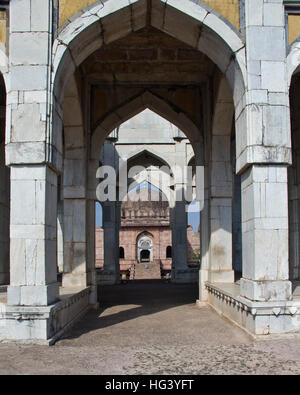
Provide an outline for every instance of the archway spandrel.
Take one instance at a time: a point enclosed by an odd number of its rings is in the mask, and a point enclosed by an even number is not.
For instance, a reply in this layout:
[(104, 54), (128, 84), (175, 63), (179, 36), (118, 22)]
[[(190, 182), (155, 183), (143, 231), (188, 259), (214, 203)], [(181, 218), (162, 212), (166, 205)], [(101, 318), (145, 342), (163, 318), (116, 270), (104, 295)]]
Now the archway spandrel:
[[(202, 0), (202, 3), (205, 4), (213, 9), (228, 20), (231, 24), (239, 30), (240, 26), (240, 0)], [(81, 11), (87, 7), (97, 3), (95, 0), (59, 0), (59, 26), (61, 26), (71, 17), (77, 13)]]
[[(172, 1), (168, 2), (157, 0), (152, 0), (150, 24), (171, 36), (179, 39), (192, 47), (201, 51), (207, 46), (207, 40), (204, 33), (209, 32), (208, 36), (217, 36), (221, 42), (222, 50), (229, 49), (229, 55), (235, 55), (234, 67), (242, 74), (242, 80), (245, 80), (244, 60), (241, 51), (244, 44), (237, 31), (212, 11), (203, 6), (203, 3), (196, 3), (190, 0)], [(104, 43), (110, 43), (125, 36), (139, 28), (146, 27), (149, 18), (145, 18), (148, 11), (147, 2), (142, 0), (126, 2), (124, 1), (116, 2), (109, 0), (105, 2), (97, 3), (80, 14), (73, 20), (65, 24), (54, 44), (54, 62), (53, 82), (58, 78), (57, 74), (61, 73), (59, 63), (65, 57), (67, 49), (71, 50), (70, 45), (76, 47), (81, 40), (81, 36), (85, 30), (96, 24), (96, 26), (101, 18), (101, 34)], [(222, 69), (222, 59), (218, 58), (219, 49), (209, 54), (213, 62)], [(85, 57), (91, 54), (90, 46), (86, 45)], [(227, 69), (232, 62), (231, 56), (225, 56), (229, 63)], [(158, 15), (158, 20), (156, 20), (155, 9), (162, 10)], [(117, 29), (111, 21), (120, 22)], [(186, 33), (178, 36), (178, 31)], [(230, 81), (233, 90), (235, 83)], [(178, 30), (183, 21), (184, 25)], [(170, 23), (166, 25), (168, 18)]]

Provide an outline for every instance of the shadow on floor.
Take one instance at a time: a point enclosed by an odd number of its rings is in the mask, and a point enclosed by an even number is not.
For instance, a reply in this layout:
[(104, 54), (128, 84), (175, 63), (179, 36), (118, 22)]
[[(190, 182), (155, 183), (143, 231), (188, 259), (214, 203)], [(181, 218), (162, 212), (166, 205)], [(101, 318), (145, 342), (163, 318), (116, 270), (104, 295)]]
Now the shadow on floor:
[[(149, 281), (141, 280), (113, 286), (102, 286), (98, 288), (98, 298), (100, 306), (98, 310), (92, 310), (67, 333), (61, 339), (73, 339), (94, 331), (112, 326), (144, 316), (146, 316), (171, 309), (180, 306), (195, 304), (198, 297), (198, 288), (197, 284), (175, 284), (165, 283), (161, 281)], [(107, 314), (108, 309), (116, 310), (116, 312)]]

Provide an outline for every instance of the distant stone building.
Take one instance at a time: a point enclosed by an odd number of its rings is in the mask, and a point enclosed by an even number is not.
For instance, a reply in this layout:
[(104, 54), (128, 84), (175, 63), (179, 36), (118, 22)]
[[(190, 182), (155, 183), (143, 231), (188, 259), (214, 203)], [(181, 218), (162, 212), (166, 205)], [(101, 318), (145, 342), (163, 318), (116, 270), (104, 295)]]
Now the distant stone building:
[[(134, 192), (128, 195), (128, 200), (122, 203), (121, 210), (121, 225), (119, 239), (119, 257), (120, 271), (122, 278), (141, 279), (149, 279), (170, 278), (172, 266), (172, 232), (170, 226), (170, 214), (169, 203), (163, 199), (163, 195), (157, 191), (151, 190), (148, 185), (140, 190)], [(188, 266), (196, 268), (199, 264), (194, 256), (200, 253), (200, 234), (194, 231), (192, 226), (187, 226), (187, 246)], [(102, 227), (96, 227), (96, 268), (101, 269), (104, 267), (104, 259), (103, 248), (104, 244)], [(150, 271), (151, 268), (157, 267), (158, 269)], [(137, 275), (137, 266), (140, 267)], [(140, 270), (142, 266), (145, 270)]]

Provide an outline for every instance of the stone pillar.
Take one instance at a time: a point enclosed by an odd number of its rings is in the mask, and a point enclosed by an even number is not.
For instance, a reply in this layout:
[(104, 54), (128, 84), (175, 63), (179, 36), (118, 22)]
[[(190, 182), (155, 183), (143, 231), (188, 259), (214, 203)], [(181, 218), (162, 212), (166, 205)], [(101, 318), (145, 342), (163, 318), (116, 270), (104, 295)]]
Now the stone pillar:
[(46, 165), (11, 166), (11, 215), (10, 230), (11, 246), (10, 250), (11, 274), (10, 286), (8, 288), (8, 305), (45, 306), (54, 303), (58, 298), (57, 267), (57, 247), (56, 243), (57, 221), (57, 175)]
[(242, 210), (243, 254), (243, 277), (241, 281), (241, 295), (251, 300), (258, 301), (283, 301), (291, 299), (291, 284), (289, 280), (288, 247), (288, 205), (287, 182), (287, 167), (279, 165), (252, 165), (242, 176)]
[(186, 159), (186, 144), (184, 140), (177, 140), (175, 148), (175, 165), (178, 169), (178, 173), (174, 174), (174, 199), (171, 203), (170, 212), (170, 222), (172, 233), (172, 278), (173, 282), (185, 282), (187, 278), (187, 215), (185, 198), (184, 183), (186, 181), (185, 166), (187, 166)]
[(173, 249), (172, 247), (173, 269), (173, 282), (181, 282), (185, 280), (185, 273), (187, 270), (187, 219), (186, 206), (185, 201), (177, 201), (173, 210), (172, 209), (171, 217), (172, 241)]
[(56, 241), (57, 223), (57, 173), (52, 169), (61, 170), (62, 137), (60, 132), (55, 139), (49, 133), (49, 98), (51, 66), (50, 61), (51, 57), (52, 39), (49, 27), (52, 22), (52, 0), (26, 0), (10, 2), (9, 44), (10, 84), (7, 94), (7, 111), (6, 162), (11, 168), (11, 197), (10, 248), (11, 284), (8, 290), (8, 305), (45, 306), (55, 302), (58, 298)]
[(103, 218), (104, 240), (104, 265), (103, 272), (101, 276), (101, 282), (107, 284), (115, 284), (119, 283), (120, 279), (119, 254), (119, 245), (120, 213), (120, 205), (116, 202), (104, 202), (102, 206), (103, 206)]
[(249, 165), (256, 163), (291, 164), (291, 148), (289, 102), (286, 62), (286, 45), (285, 18), (283, 0), (272, 1), (268, 0), (245, 0), (245, 23), (244, 28), (246, 43), (246, 60), (247, 74), (246, 89), (243, 99), (236, 106), (235, 116), (236, 122), (237, 162), (237, 172), (241, 174)]
[[(211, 282), (234, 282), (234, 272), (232, 269), (232, 170), (230, 158), (230, 135), (214, 135), (212, 138), (212, 156), (210, 174), (210, 222), (210, 232), (209, 255), (210, 262), (208, 280)], [(230, 126), (232, 120), (228, 120)]]
[[(207, 198), (206, 219), (209, 224), (206, 229), (202, 229), (205, 233), (209, 232), (209, 238), (208, 243), (204, 252), (208, 254), (207, 258), (209, 261), (208, 266), (207, 281), (214, 283), (219, 282), (223, 283), (234, 282), (234, 272), (232, 269), (232, 174), (231, 151), (231, 137), (234, 108), (232, 100), (232, 93), (227, 81), (224, 77), (220, 77), (214, 108), (205, 112), (205, 117), (208, 118), (211, 111), (212, 113), (212, 123), (207, 119), (206, 118), (207, 130), (211, 130), (211, 136), (206, 136), (206, 161), (207, 165), (206, 174), (206, 188), (208, 188)], [(211, 92), (207, 93), (207, 95), (211, 101)]]
[(63, 287), (87, 287), (86, 268), (86, 209), (86, 199), (64, 199), (64, 264)]
[(247, 89), (243, 107), (236, 109), (237, 169), (242, 178), (242, 237), (243, 259), (243, 277), (241, 281), (241, 295), (251, 300), (260, 301), (282, 301), (291, 299), (291, 284), (288, 280), (288, 214), (287, 191), (287, 167), (291, 161), (291, 145), (288, 88), (286, 67), (285, 28), (284, 8), (282, 0), (273, 1), (265, 0), (245, 0), (245, 31), (247, 51)]
[(63, 174), (64, 224), (64, 264), (63, 287), (75, 287), (84, 288), (89, 285), (88, 275), (89, 271), (87, 259), (87, 236), (89, 232), (95, 232), (94, 228), (88, 229), (88, 222), (87, 185), (87, 164), (88, 150), (82, 112), (83, 111), (80, 99), (80, 95), (74, 74), (73, 74), (66, 85), (63, 104), (64, 144), (64, 170)]

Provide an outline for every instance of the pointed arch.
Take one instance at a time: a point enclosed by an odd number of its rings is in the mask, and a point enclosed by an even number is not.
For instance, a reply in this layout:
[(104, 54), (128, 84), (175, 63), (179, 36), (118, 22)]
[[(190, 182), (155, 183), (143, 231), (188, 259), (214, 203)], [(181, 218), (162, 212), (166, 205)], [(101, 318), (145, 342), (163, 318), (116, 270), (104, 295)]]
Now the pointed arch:
[(142, 147), (142, 148), (139, 147), (129, 153), (127, 160), (128, 165), (129, 164), (135, 162), (138, 158), (142, 156), (147, 155), (153, 158), (153, 159), (161, 164), (161, 166), (167, 166), (171, 169), (172, 166), (166, 158), (162, 158), (159, 153), (149, 146), (146, 148)]
[(219, 68), (227, 76), (233, 92), (236, 106), (242, 97), (246, 85), (245, 46), (241, 37), (236, 30), (213, 10), (209, 8), (202, 3), (191, 0), (152, 0), (150, 10), (147, 0), (107, 0), (106, 2), (99, 1), (83, 10), (68, 22), (61, 30), (53, 45), (53, 62), (52, 85), (53, 93), (59, 101), (63, 98), (62, 91), (72, 72), (92, 53), (103, 45), (112, 42), (146, 26), (149, 18), (152, 26), (184, 42), (207, 55)]
[(166, 185), (162, 185), (159, 183), (154, 178), (151, 183), (146, 180), (143, 180), (137, 184), (134, 188), (132, 188), (128, 191), (126, 195), (127, 195), (134, 192), (137, 188), (145, 183), (146, 183), (158, 189), (158, 193), (161, 194), (164, 199), (169, 203), (169, 207), (174, 207), (172, 206), (174, 199), (174, 197), (172, 191), (168, 190), (167, 186)]
[(148, 231), (143, 231), (139, 233), (136, 238), (137, 241), (142, 237), (146, 236), (151, 238), (154, 239), (154, 235), (150, 232)]
[[(173, 124), (183, 131), (184, 133), (190, 141), (193, 147), (194, 152), (198, 154), (202, 157), (202, 152), (198, 151), (202, 149), (203, 135), (197, 126), (179, 109), (170, 104), (166, 101), (160, 98), (149, 91), (146, 91), (138, 96), (134, 97), (131, 101), (127, 101), (111, 112), (96, 126), (93, 132), (91, 146), (92, 150), (91, 154), (93, 159), (97, 159), (99, 157), (100, 147), (102, 146), (105, 139), (111, 132), (122, 124), (146, 109), (149, 109)], [(192, 144), (196, 141), (201, 144)]]

